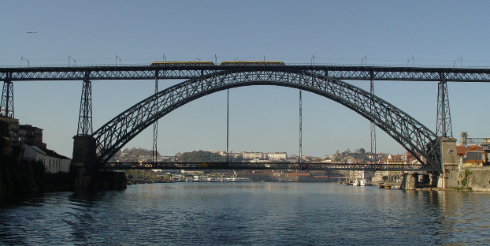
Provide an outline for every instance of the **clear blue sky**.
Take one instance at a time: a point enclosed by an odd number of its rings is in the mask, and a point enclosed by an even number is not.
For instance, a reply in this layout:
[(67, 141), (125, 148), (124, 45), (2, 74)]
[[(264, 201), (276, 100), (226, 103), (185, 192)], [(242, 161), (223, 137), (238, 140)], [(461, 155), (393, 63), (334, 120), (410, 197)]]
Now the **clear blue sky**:
[[(145, 65), (162, 59), (163, 54), (169, 60), (214, 60), (215, 53), (219, 61), (238, 59), (246, 60), (279, 60), (289, 63), (310, 63), (313, 55), (317, 64), (360, 64), (362, 58), (367, 56), (367, 65), (406, 65), (411, 56), (415, 66), (490, 66), (488, 43), (490, 39), (489, 18), (490, 1), (230, 1), (4, 1), (2, 5), (0, 66), (21, 66), (21, 57), (28, 59), (31, 66), (68, 65), (68, 56), (76, 60), (77, 65), (116, 64), (116, 54), (123, 64)], [(298, 154), (298, 91), (294, 89), (265, 86), (230, 89), (230, 149), (234, 151), (286, 151), (290, 154)], [(77, 127), (82, 81), (57, 81), (53, 82), (16, 82), (14, 86), (15, 100), (15, 116), (23, 124), (30, 124), (44, 129), (44, 140), (49, 148), (71, 158), (73, 140)], [(197, 150), (226, 150), (226, 92), (219, 92), (190, 103), (178, 109), (159, 121), (159, 151), (165, 155), (173, 155), (179, 152)], [(368, 121), (344, 107), (325, 98), (305, 92), (303, 96), (303, 154), (317, 156), (358, 148), (370, 149), (370, 129)], [(490, 118), (486, 104), (490, 83), (449, 83), (449, 95), (453, 125), (453, 135), (458, 138), (461, 131), (467, 131), (470, 137), (489, 137), (488, 124)], [(437, 83), (377, 81), (375, 85), (376, 94), (409, 114), (434, 131), (436, 123)], [(93, 81), (93, 125), (95, 130), (124, 110), (153, 93), (154, 81)], [(404, 153), (404, 149), (378, 128), (378, 152)], [(126, 146), (152, 149), (152, 129), (147, 129)], [(369, 88), (369, 81), (349, 81), (365, 89)], [(158, 84), (161, 89), (181, 81), (162, 81)]]

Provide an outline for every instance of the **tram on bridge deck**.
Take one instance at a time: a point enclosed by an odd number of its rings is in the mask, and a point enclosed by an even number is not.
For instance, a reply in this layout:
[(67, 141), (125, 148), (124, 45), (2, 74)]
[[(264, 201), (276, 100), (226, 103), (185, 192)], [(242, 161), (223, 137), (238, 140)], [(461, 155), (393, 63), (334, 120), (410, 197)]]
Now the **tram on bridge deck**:
[[(219, 64), (221, 66), (261, 66), (259, 65), (268, 66), (285, 66), (285, 63), (281, 61), (224, 61)], [(149, 65), (152, 66), (203, 66), (216, 65), (214, 62), (210, 61), (156, 61), (158, 62), (153, 62)]]

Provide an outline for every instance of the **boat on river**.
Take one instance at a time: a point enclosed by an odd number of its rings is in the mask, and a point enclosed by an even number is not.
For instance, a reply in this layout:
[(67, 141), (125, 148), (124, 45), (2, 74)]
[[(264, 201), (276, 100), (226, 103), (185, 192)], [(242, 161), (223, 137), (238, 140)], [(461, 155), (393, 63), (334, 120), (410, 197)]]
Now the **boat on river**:
[(234, 177), (230, 178), (226, 178), (222, 181), (225, 182), (250, 182), (250, 179), (248, 178), (237, 177)]

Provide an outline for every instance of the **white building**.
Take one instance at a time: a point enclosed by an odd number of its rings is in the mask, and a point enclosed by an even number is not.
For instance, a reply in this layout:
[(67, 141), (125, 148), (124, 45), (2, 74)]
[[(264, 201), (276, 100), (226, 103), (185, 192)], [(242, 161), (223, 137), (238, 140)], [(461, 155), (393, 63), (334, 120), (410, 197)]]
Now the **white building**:
[(267, 157), (268, 155), (269, 160), (282, 160), (287, 159), (287, 153), (285, 152), (267, 152)]
[(37, 146), (30, 146), (22, 143), (22, 149), (24, 150), (23, 157), (24, 160), (33, 161), (41, 161), (44, 165), (47, 173), (69, 172), (71, 161), (72, 160), (64, 156), (60, 155), (55, 152), (51, 150), (46, 149), (42, 149)]
[(249, 160), (252, 159), (264, 159), (264, 153), (260, 152), (245, 152), (243, 151), (242, 153), (243, 159)]

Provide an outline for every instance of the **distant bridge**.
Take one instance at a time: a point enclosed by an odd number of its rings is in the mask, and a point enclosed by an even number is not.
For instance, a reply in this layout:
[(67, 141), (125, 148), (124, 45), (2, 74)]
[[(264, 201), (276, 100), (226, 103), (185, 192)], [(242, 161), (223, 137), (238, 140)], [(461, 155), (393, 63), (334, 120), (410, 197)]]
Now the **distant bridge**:
[(379, 164), (357, 163), (333, 162), (335, 163), (321, 163), (317, 162), (311, 163), (297, 163), (275, 162), (262, 162), (258, 163), (248, 162), (155, 162), (108, 162), (101, 168), (110, 170), (113, 169), (119, 170), (126, 169), (159, 169), (170, 170), (175, 169), (190, 170), (213, 169), (251, 169), (255, 170), (272, 169), (270, 170), (279, 169), (308, 170), (312, 171), (343, 170), (378, 171), (432, 171), (432, 169), (419, 164), (415, 165), (407, 164)]

